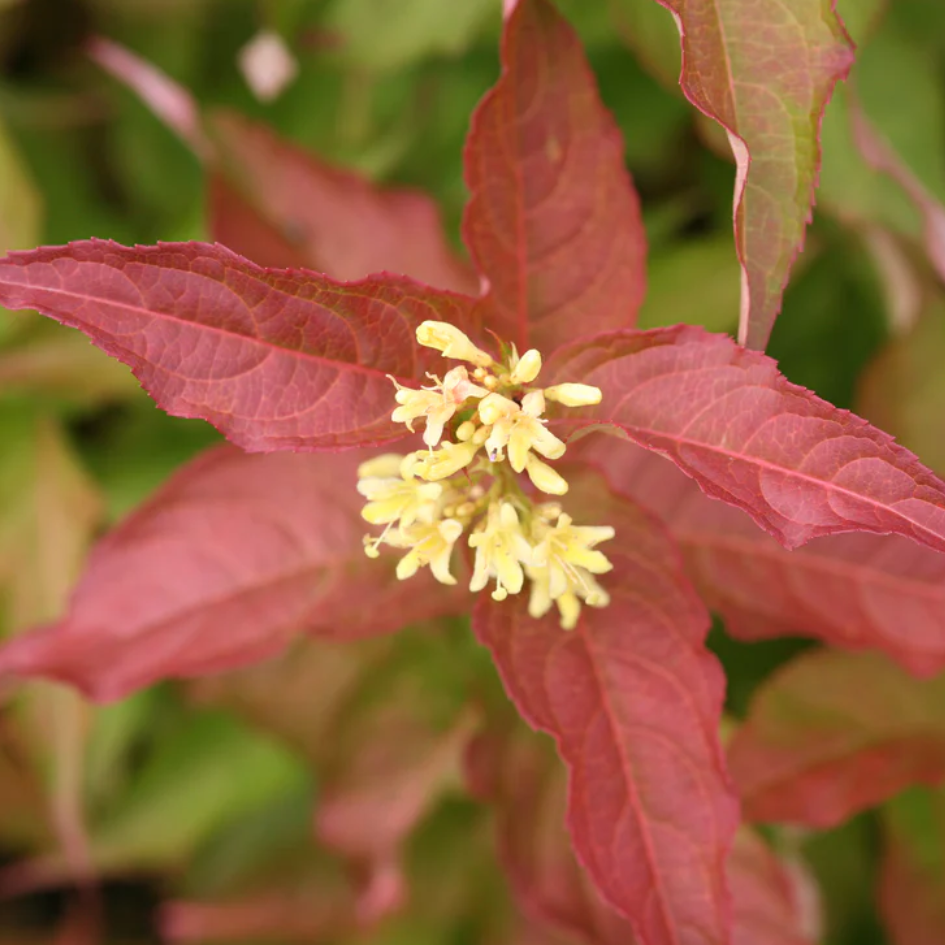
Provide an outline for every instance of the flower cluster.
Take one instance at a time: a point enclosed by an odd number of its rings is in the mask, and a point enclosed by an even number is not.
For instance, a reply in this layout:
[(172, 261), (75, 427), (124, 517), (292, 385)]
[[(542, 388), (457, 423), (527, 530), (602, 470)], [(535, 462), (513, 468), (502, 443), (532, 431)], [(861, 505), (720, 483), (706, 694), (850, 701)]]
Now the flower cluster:
[(424, 420), (423, 439), (427, 449), (404, 455), (385, 454), (360, 465), (358, 490), (367, 501), (361, 514), (368, 523), (384, 527), (379, 536), (365, 536), (365, 553), (375, 558), (383, 544), (407, 551), (397, 565), (397, 576), (404, 580), (426, 565), (443, 584), (456, 584), (449, 567), (455, 544), (465, 532), (475, 555), (470, 589), (478, 592), (494, 581), (493, 599), (500, 601), (530, 585), (529, 614), (538, 619), (557, 604), (564, 629), (574, 628), (582, 605), (605, 607), (610, 598), (594, 577), (610, 570), (612, 565), (596, 545), (615, 536), (612, 527), (577, 527), (556, 501), (535, 502), (516, 477), (525, 472), (537, 492), (556, 497), (567, 493), (568, 482), (546, 461), (562, 457), (566, 446), (548, 427), (543, 417), (548, 400), (570, 407), (599, 403), (601, 391), (588, 385), (567, 383), (541, 389), (533, 386), (542, 367), (540, 352), (532, 349), (519, 356), (513, 345), (501, 362), (474, 345), (464, 333), (447, 323), (426, 321), (417, 328), (418, 342), (473, 367), (455, 366), (441, 378), (428, 374), (433, 384), (415, 391), (394, 382), (396, 406), (391, 418), (412, 430), (415, 420)]

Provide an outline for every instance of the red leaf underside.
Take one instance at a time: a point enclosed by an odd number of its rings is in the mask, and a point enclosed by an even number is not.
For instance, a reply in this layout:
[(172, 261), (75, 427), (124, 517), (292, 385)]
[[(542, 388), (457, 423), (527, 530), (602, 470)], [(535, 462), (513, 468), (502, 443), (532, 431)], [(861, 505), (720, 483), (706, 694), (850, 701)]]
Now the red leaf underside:
[(851, 45), (833, 8), (820, 0), (794, 0), (789, 6), (776, 0), (658, 0), (676, 16), (682, 37), (683, 65), (680, 80), (684, 92), (693, 104), (727, 130), (737, 164), (735, 191), (735, 240), (743, 271), (740, 340), (752, 348), (764, 348), (781, 305), (782, 294), (794, 259), (803, 245), (805, 227), (810, 218), (820, 161), (819, 130), (825, 106), (838, 79), (845, 77), (853, 60)]
[(388, 375), (411, 381), (441, 362), (436, 353), (418, 345), (413, 331), (426, 318), (466, 325), (473, 301), (462, 296), (436, 292), (404, 278), (384, 277), (343, 285), (311, 272), (265, 270), (222, 247), (200, 243), (168, 244), (130, 249), (105, 241), (94, 240), (10, 255), (0, 261), (0, 304), (10, 308), (34, 308), (87, 334), (98, 347), (129, 365), (159, 406), (174, 415), (207, 419), (238, 445), (251, 451), (336, 449), (389, 442), (404, 436), (404, 427), (391, 421), (392, 387)]
[(577, 35), (546, 0), (520, 0), (505, 25), (502, 47), (503, 75), (475, 112), (465, 154), (466, 180), (471, 194), (464, 221), (464, 239), (490, 290), (483, 312), (487, 327), (522, 350), (532, 345), (547, 353), (579, 334), (632, 325), (643, 296), (645, 281), (645, 238), (637, 199), (624, 165), (622, 143), (616, 125), (599, 101), (595, 82)]
[(311, 455), (248, 455), (227, 446), (210, 451), (178, 473), (147, 503), (101, 541), (94, 551), (66, 616), (59, 623), (16, 639), (0, 651), (0, 674), (52, 677), (76, 685), (97, 700), (112, 700), (162, 678), (195, 676), (249, 664), (278, 653), (295, 633), (306, 632), (334, 639), (354, 639), (395, 630), (412, 621), (467, 608), (463, 590), (443, 587), (424, 574), (403, 583), (393, 577), (392, 561), (365, 558), (356, 481), (357, 454)]
[(684, 552), (689, 573), (707, 604), (723, 616), (727, 631), (738, 638), (754, 640), (793, 635), (811, 636), (845, 649), (880, 649), (915, 674), (928, 675), (945, 669), (945, 555), (900, 537), (856, 533), (819, 538), (792, 552), (758, 529), (747, 515), (725, 503), (708, 499), (694, 482), (652, 452), (598, 433), (573, 445), (570, 451), (601, 470), (613, 487), (635, 499), (661, 517)]
[(668, 457), (708, 494), (747, 511), (758, 524), (790, 548), (816, 537), (853, 530), (897, 534), (945, 551), (945, 484), (893, 439), (855, 415), (835, 407), (782, 377), (771, 359), (738, 346), (731, 340), (687, 325), (642, 332), (613, 332), (559, 350), (547, 372), (554, 379), (580, 380), (603, 389), (602, 405), (571, 412), (559, 424), (564, 431), (575, 430), (593, 420), (615, 427), (633, 441)]
[[(446, 242), (435, 203), (424, 194), (410, 190), (378, 187), (355, 173), (330, 166), (274, 134), (268, 128), (227, 112), (214, 117), (211, 128), (220, 147), (219, 163), (229, 185), (229, 194), (211, 199), (211, 228), (216, 239), (260, 263), (266, 261), (254, 253), (259, 247), (257, 235), (237, 218), (230, 201), (234, 197), (282, 236), (285, 244), (311, 268), (340, 280), (360, 279), (371, 273), (388, 270), (440, 288), (476, 295), (476, 280), (469, 267), (456, 259)], [(287, 266), (293, 264), (287, 259), (272, 265)]]
[(577, 522), (613, 524), (618, 536), (606, 551), (615, 568), (602, 579), (613, 599), (607, 609), (586, 608), (574, 632), (562, 631), (554, 615), (537, 621), (527, 616), (525, 602), (516, 598), (498, 605), (483, 599), (474, 613), (474, 626), (481, 641), (491, 649), (510, 696), (530, 725), (554, 735), (570, 773), (568, 822), (577, 855), (605, 898), (631, 921), (642, 945), (702, 945), (727, 941), (728, 905), (723, 865), (738, 814), (719, 757), (717, 735), (722, 695), (722, 678), (715, 660), (702, 647), (709, 620), (679, 571), (676, 556), (654, 523), (628, 502), (611, 499), (592, 477), (568, 495)]
[(764, 684), (752, 704), (745, 725), (736, 733), (729, 747), (729, 764), (743, 801), (745, 816), (751, 820), (782, 821), (827, 828), (915, 783), (937, 783), (945, 777), (945, 675), (919, 682), (879, 656), (824, 650), (800, 656)]

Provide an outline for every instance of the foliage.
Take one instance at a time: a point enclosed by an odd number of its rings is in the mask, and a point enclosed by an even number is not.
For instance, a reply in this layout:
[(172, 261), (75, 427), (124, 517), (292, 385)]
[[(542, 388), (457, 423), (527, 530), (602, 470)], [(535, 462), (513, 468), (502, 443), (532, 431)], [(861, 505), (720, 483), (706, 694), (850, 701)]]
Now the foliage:
[[(0, 941), (145, 941), (155, 928), (170, 941), (710, 945), (938, 942), (945, 936), (945, 703), (945, 495), (939, 381), (945, 265), (941, 16), (921, 0), (830, 5), (808, 0), (522, 0), (469, 3), (455, 16), (434, 0), (248, 3), (88, 0), (54, 33), (41, 0), (0, 5), (0, 304), (10, 310), (0, 322), (0, 581), (1, 609)], [(52, 922), (30, 919), (45, 890), (59, 905)]]

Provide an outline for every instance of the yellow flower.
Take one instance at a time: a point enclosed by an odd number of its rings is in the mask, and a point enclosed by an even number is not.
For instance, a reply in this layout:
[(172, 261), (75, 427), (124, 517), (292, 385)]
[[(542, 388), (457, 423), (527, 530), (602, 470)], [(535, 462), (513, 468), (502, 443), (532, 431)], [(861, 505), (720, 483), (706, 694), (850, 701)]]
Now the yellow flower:
[(456, 444), (449, 442), (444, 443), (440, 449), (421, 455), (416, 464), (415, 469), (416, 475), (428, 481), (434, 481), (444, 479), (454, 474), (468, 465), (481, 447), (481, 443), (477, 443), (474, 439), (469, 441)]
[(419, 344), (441, 351), (444, 357), (466, 361), (487, 369), (494, 364), (494, 359), (488, 354), (475, 346), (466, 334), (449, 323), (437, 321), (424, 321), (416, 330), (416, 336)]
[(396, 387), (395, 400), (399, 405), (391, 415), (392, 420), (404, 423), (413, 432), (412, 421), (423, 416), (426, 422), (423, 440), (430, 447), (435, 446), (441, 439), (445, 425), (468, 398), (481, 398), (489, 394), (487, 390), (470, 381), (466, 368), (460, 366), (450, 370), (442, 381), (435, 377), (436, 384), (432, 387), (415, 390), (404, 387), (392, 379)]
[(496, 588), (492, 594), (493, 599), (500, 601), (505, 599), (509, 593), (516, 594), (521, 591), (524, 581), (524, 573), (520, 563), (529, 559), (532, 550), (522, 531), (515, 509), (508, 502), (495, 502), (490, 505), (486, 523), (470, 536), (469, 545), (476, 550), (473, 576), (470, 585), (470, 590), (475, 592), (483, 589), (491, 578), (496, 579)]
[(532, 449), (549, 459), (558, 459), (565, 453), (565, 444), (551, 432), (540, 418), (545, 408), (545, 401), (541, 391), (532, 391), (524, 396), (521, 406), (497, 393), (491, 393), (480, 402), (479, 415), (483, 423), (492, 427), (485, 444), (489, 457), (493, 462), (500, 461), (507, 447), (509, 463), (518, 474), (525, 469), (528, 452)]
[(359, 481), (356, 488), (368, 501), (361, 514), (364, 519), (372, 524), (389, 524), (400, 520), (401, 527), (407, 527), (416, 521), (431, 522), (437, 518), (443, 487), (437, 484), (417, 480), (413, 471), (417, 463), (418, 454), (414, 452), (403, 456), (396, 454), (383, 454), (361, 464), (358, 468)]
[(411, 549), (397, 564), (396, 572), (398, 579), (404, 580), (415, 575), (420, 567), (428, 565), (434, 577), (441, 583), (449, 585), (456, 584), (456, 580), (449, 571), (450, 560), (455, 543), (463, 532), (463, 525), (455, 519), (445, 519), (435, 523), (417, 523), (406, 529), (402, 528), (387, 538), (387, 543), (395, 547)]
[(527, 571), (533, 585), (528, 610), (532, 617), (539, 618), (545, 615), (553, 603), (557, 603), (561, 617), (561, 624), (564, 629), (574, 629), (578, 619), (582, 600), (590, 606), (603, 607), (609, 603), (609, 596), (593, 576), (609, 572), (613, 567), (604, 554), (594, 548), (598, 543), (614, 538), (614, 528), (607, 526), (585, 527), (573, 526), (571, 517), (562, 513), (555, 526), (548, 529), (534, 548)]

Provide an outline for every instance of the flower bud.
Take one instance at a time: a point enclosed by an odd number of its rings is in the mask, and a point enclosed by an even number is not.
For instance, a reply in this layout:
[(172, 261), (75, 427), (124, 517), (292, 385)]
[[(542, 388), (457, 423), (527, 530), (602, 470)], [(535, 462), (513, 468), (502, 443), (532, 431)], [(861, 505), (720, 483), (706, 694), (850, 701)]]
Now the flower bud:
[(601, 402), (602, 396), (601, 390), (594, 386), (577, 383), (564, 383), (559, 385), (555, 385), (544, 390), (545, 397), (549, 400), (556, 401), (567, 407), (577, 407), (597, 404)]
[(530, 452), (526, 460), (525, 469), (534, 486), (545, 493), (553, 495), (563, 495), (567, 492), (569, 487), (567, 481), (556, 471)]
[(416, 465), (414, 469), (415, 474), (426, 481), (435, 481), (448, 478), (469, 464), (481, 446), (472, 441), (458, 444), (445, 442), (442, 447), (423, 456)]
[(372, 478), (392, 478), (400, 476), (400, 467), (404, 457), (398, 454), (388, 453), (377, 456), (362, 463), (358, 466), (357, 475), (359, 479)]
[(535, 349), (529, 349), (517, 362), (510, 375), (510, 382), (515, 385), (528, 384), (535, 380), (541, 370), (542, 362), (540, 353)]
[(416, 336), (419, 344), (441, 351), (444, 357), (467, 361), (481, 367), (488, 367), (494, 362), (492, 357), (474, 345), (466, 334), (456, 327), (445, 322), (427, 320), (420, 324), (416, 330)]

